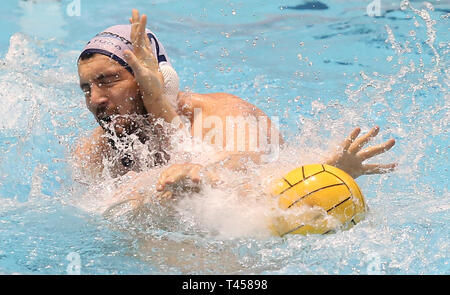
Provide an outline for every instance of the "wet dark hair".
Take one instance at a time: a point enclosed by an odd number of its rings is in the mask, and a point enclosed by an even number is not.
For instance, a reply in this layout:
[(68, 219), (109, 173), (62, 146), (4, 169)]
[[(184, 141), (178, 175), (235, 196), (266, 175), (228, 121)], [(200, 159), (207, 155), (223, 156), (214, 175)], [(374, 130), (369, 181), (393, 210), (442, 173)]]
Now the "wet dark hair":
[(80, 55), (79, 60), (85, 60), (90, 58), (94, 56), (97, 53), (86, 51), (84, 52)]
[(99, 54), (104, 55), (116, 61), (121, 65), (133, 75), (134, 75), (132, 68), (124, 61), (115, 55), (110, 53), (106, 51), (101, 50), (91, 49), (92, 50), (87, 50), (83, 51), (79, 57), (78, 62), (82, 60), (86, 60), (93, 57), (94, 55)]

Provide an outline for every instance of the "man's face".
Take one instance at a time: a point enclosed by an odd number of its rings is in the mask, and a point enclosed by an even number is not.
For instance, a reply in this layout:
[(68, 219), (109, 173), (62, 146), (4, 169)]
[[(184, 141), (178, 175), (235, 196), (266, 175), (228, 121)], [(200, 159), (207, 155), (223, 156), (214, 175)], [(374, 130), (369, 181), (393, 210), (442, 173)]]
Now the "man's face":
[(121, 136), (132, 133), (136, 127), (132, 119), (133, 115), (145, 115), (146, 111), (142, 101), (138, 86), (133, 75), (116, 61), (104, 55), (98, 54), (94, 54), (92, 57), (79, 61), (78, 70), (81, 88), (85, 94), (87, 108), (92, 112), (100, 126), (106, 129), (111, 122), (117, 135)]

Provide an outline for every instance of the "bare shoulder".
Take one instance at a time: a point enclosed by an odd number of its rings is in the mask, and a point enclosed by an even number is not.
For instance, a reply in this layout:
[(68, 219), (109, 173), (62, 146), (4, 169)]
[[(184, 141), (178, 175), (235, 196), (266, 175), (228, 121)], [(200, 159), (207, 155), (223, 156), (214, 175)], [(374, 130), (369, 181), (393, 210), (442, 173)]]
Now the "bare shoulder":
[(103, 129), (100, 126), (96, 128), (87, 136), (79, 139), (76, 145), (77, 150), (78, 149), (87, 144), (97, 144), (104, 140), (102, 138), (105, 133)]
[(109, 146), (106, 139), (103, 135), (104, 135), (104, 130), (100, 127), (96, 127), (89, 136), (82, 138), (76, 143), (73, 151), (72, 156), (73, 163), (75, 168), (79, 169), (82, 175), (86, 176), (88, 180), (94, 177), (94, 178), (100, 175), (103, 168), (102, 160), (109, 152)]
[(92, 157), (93, 154), (98, 154), (104, 152), (107, 147), (107, 140), (102, 136), (105, 134), (103, 129), (100, 127), (96, 127), (89, 136), (79, 139), (75, 145), (74, 152), (74, 156), (78, 158), (84, 158), (87, 156)]
[(192, 102), (192, 106), (195, 107), (201, 108), (203, 111), (212, 115), (264, 115), (264, 112), (254, 105), (235, 95), (227, 93), (210, 93), (206, 94), (190, 93), (190, 98)]

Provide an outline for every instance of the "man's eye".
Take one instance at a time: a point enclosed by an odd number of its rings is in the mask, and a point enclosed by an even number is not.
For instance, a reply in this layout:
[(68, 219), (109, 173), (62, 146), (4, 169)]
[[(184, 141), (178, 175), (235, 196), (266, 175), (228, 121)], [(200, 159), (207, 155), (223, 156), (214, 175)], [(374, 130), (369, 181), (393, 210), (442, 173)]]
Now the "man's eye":
[(107, 86), (112, 84), (115, 82), (112, 80), (103, 80), (103, 81), (98, 83), (98, 87)]
[(86, 95), (90, 95), (90, 91), (91, 93), (90, 88), (91, 87), (84, 87), (86, 88), (82, 88), (83, 93)]

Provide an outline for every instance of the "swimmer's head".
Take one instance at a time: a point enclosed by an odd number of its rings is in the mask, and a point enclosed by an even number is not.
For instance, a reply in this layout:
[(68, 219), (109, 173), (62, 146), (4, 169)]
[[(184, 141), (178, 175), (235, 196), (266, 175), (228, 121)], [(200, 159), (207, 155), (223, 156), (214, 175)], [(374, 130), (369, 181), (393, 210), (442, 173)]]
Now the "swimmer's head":
[(93, 53), (89, 58), (80, 60), (78, 64), (78, 71), (81, 88), (85, 96), (86, 106), (93, 115), (101, 127), (107, 131), (113, 132), (119, 136), (133, 133), (133, 120), (138, 114), (143, 116), (147, 114), (138, 85), (133, 75), (124, 67), (114, 60), (107, 56), (101, 54)]
[[(125, 60), (125, 56), (124, 51), (127, 50), (133, 51), (133, 48), (130, 36), (131, 36), (131, 25), (117, 25), (108, 28), (99, 33), (88, 42), (80, 54), (79, 61), (88, 58), (94, 54), (100, 54), (109, 57), (117, 62), (130, 72), (132, 74), (134, 73)], [(161, 43), (156, 38), (154, 34), (150, 30), (146, 29), (146, 33), (150, 41), (154, 55), (157, 59), (160, 66), (163, 64), (170, 64), (169, 60)]]
[[(82, 51), (78, 60), (78, 70), (80, 81), (80, 86), (85, 94), (87, 107), (94, 115), (98, 123), (106, 130), (106, 126), (113, 125), (116, 135), (132, 132), (135, 125), (132, 118), (136, 115), (147, 115), (138, 86), (135, 80), (131, 67), (126, 63), (124, 50), (133, 50), (130, 36), (131, 32), (131, 25), (117, 25), (102, 31), (89, 41)], [(167, 94), (168, 99), (176, 100), (178, 89), (178, 78), (169, 61), (164, 48), (151, 31), (146, 29), (147, 35), (151, 42), (153, 53), (157, 60), (164, 77), (165, 86), (163, 94)]]

